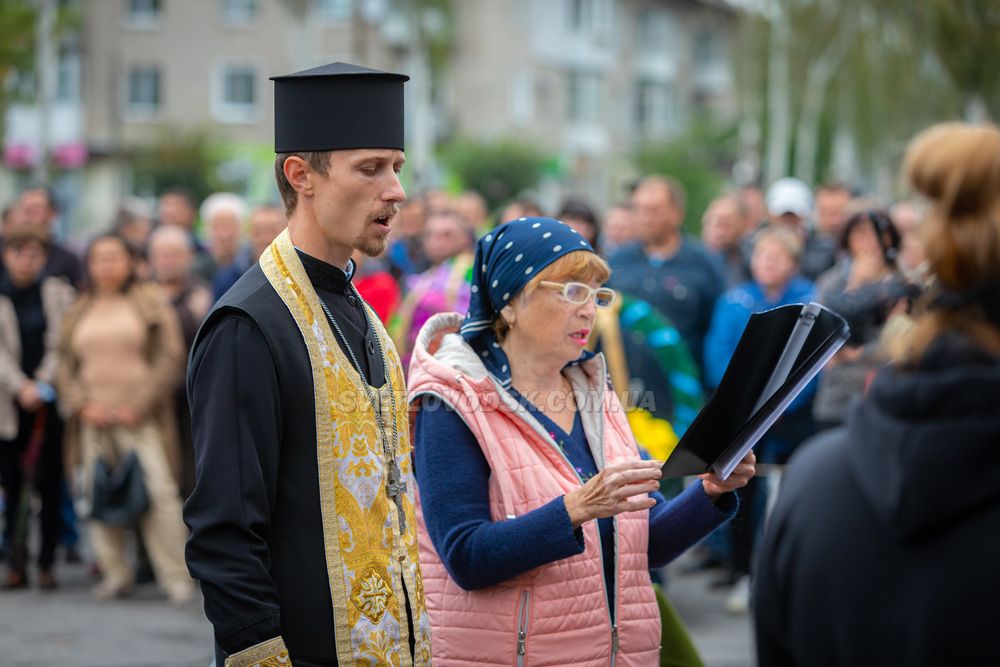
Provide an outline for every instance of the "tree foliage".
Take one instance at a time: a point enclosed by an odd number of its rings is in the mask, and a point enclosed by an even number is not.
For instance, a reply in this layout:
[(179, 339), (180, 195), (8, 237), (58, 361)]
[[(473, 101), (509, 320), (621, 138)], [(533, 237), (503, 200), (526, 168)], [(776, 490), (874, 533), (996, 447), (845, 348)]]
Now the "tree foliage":
[[(770, 141), (766, 163), (780, 166), (777, 173), (766, 174), (767, 179), (793, 174), (814, 182), (829, 177), (857, 179), (870, 184), (879, 172), (894, 169), (909, 137), (930, 123), (963, 115), (976, 120), (1000, 115), (1000, 2), (994, 0), (875, 0), (766, 0), (759, 11), (745, 14), (734, 59), (745, 118), (753, 119)], [(850, 137), (856, 173), (838, 174), (837, 137)]]
[(445, 147), (443, 151), (444, 164), (456, 175), (462, 187), (478, 192), (486, 199), (488, 207), (492, 210), (525, 191), (536, 187), (539, 181), (546, 156), (532, 145), (509, 139), (501, 139), (494, 141), (458, 140)]
[(161, 127), (157, 131), (153, 141), (133, 154), (132, 159), (134, 191), (154, 195), (171, 188), (181, 188), (191, 193), (198, 202), (213, 192), (232, 189), (234, 185), (223, 177), (220, 170), (224, 161), (223, 151), (213, 135), (205, 129), (182, 130), (169, 127)]

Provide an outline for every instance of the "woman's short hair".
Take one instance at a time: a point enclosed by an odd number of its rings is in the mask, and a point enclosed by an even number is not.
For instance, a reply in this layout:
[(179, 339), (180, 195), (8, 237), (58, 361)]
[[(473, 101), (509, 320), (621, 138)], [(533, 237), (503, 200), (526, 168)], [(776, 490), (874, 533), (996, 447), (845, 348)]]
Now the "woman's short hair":
[[(607, 262), (597, 254), (586, 250), (580, 250), (565, 254), (542, 269), (523, 287), (519, 295), (523, 296), (529, 294), (537, 288), (542, 281), (562, 282), (605, 283), (611, 275), (611, 270)], [(510, 328), (501, 316), (497, 316), (493, 323), (493, 329), (497, 339), (502, 341)]]
[(800, 263), (804, 245), (798, 233), (783, 226), (768, 226), (757, 232), (754, 238), (754, 250), (762, 243), (766, 241), (773, 242), (779, 245), (786, 251), (796, 264)]
[(52, 244), (51, 236), (47, 231), (38, 225), (22, 223), (13, 226), (5, 232), (3, 238), (4, 246), (10, 248), (18, 250), (33, 243), (38, 244), (48, 254)]

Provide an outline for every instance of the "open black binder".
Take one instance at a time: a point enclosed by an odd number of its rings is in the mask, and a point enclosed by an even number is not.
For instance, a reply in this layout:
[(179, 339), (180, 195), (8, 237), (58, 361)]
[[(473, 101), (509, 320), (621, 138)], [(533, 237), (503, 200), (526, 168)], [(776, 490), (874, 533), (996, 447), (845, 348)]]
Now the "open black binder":
[(816, 303), (783, 306), (751, 316), (721, 381), (662, 467), (664, 478), (701, 474), (713, 471), (725, 480), (743, 457), (760, 439), (794, 399), (818, 373), (849, 337), (849, 327), (842, 317)]

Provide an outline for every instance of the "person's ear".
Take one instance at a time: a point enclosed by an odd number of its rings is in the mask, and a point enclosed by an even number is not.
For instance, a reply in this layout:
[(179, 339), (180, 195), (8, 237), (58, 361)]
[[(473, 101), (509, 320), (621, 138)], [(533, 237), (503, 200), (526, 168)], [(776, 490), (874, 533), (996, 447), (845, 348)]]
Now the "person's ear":
[(300, 195), (309, 196), (313, 196), (313, 186), (310, 178), (311, 170), (305, 160), (297, 156), (289, 156), (284, 162), (282, 168), (286, 179), (293, 189)]
[(515, 323), (516, 317), (514, 310), (510, 303), (505, 305), (500, 312), (501, 317), (502, 317), (509, 327), (513, 327)]

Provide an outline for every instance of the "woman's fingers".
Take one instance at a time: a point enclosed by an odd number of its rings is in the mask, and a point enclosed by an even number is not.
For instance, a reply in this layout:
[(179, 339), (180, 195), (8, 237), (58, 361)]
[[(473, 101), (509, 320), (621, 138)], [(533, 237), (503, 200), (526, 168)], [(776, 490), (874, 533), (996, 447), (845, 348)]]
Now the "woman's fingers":
[(643, 494), (647, 494), (659, 489), (659, 481), (650, 481), (640, 483), (624, 485), (615, 490), (612, 495), (615, 499), (624, 500)]
[(624, 469), (615, 469), (617, 466), (606, 468), (606, 481), (609, 486), (620, 486), (637, 483), (650, 480), (658, 480), (662, 475), (659, 465), (655, 464), (651, 466), (646, 466)]
[(620, 506), (620, 513), (644, 510), (652, 508), (655, 504), (655, 499), (647, 497), (623, 502)]

